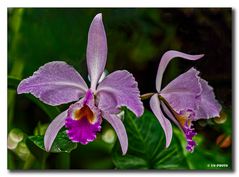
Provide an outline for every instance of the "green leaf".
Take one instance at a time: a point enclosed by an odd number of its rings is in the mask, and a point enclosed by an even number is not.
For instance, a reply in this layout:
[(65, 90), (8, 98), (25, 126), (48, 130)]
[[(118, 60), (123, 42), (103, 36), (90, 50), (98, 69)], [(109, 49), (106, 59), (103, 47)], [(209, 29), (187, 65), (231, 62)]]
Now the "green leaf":
[[(58, 107), (54, 106), (50, 106), (45, 104), (35, 97), (29, 94), (24, 94), (25, 96), (33, 102), (41, 109), (52, 119), (53, 119), (58, 115), (61, 113), (61, 112)], [(8, 79), (8, 89), (11, 89), (16, 90), (21, 80), (13, 77), (11, 76), (9, 76)]]
[(134, 114), (126, 109), (125, 114), (124, 126), (125, 125), (128, 137), (129, 145), (127, 155), (123, 156), (118, 142), (113, 150), (113, 161), (116, 167), (120, 169), (169, 169), (188, 169), (188, 165), (185, 157), (180, 143), (177, 137), (173, 135), (172, 141), (169, 147), (165, 149), (165, 136), (161, 127), (155, 116), (150, 112), (146, 110), (141, 118), (136, 118)]
[[(210, 142), (203, 134), (199, 134), (193, 139), (196, 141), (197, 145), (194, 150), (193, 153), (189, 153), (184, 150), (185, 152), (188, 164), (191, 170), (214, 170), (218, 169), (223, 170), (232, 170), (231, 150), (230, 148), (225, 149), (221, 149), (217, 144), (210, 140)], [(179, 129), (177, 129), (173, 132), (178, 135), (177, 136), (183, 140), (185, 139), (184, 136)], [(180, 141), (183, 146), (185, 146), (187, 142), (183, 141)]]
[[(55, 139), (51, 148), (50, 152), (57, 153), (64, 152), (69, 153), (73, 150), (77, 148), (77, 143), (73, 143), (68, 137), (65, 131), (60, 131), (62, 132), (59, 132)], [(45, 151), (44, 144), (44, 137), (43, 135), (39, 135), (37, 136), (30, 136), (28, 137), (34, 144), (40, 148)]]

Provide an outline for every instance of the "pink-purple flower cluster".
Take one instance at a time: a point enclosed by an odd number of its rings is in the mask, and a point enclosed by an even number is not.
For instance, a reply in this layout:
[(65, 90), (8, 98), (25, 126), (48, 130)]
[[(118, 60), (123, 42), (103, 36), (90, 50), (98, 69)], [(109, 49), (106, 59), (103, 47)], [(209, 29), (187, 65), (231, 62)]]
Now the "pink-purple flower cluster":
[[(125, 106), (130, 110), (138, 117), (142, 115), (144, 110), (143, 105), (140, 99), (140, 94), (137, 83), (132, 74), (125, 70), (119, 70), (112, 73), (107, 76), (101, 81), (99, 81), (104, 71), (107, 59), (107, 40), (101, 14), (97, 14), (91, 23), (88, 35), (87, 54), (87, 67), (91, 82), (89, 88), (81, 76), (73, 67), (62, 61), (54, 61), (46, 64), (38, 69), (33, 75), (26, 79), (22, 80), (17, 89), (18, 94), (25, 93), (30, 93), (45, 103), (54, 106), (77, 101), (55, 118), (47, 128), (44, 138), (44, 143), (46, 151), (50, 151), (53, 141), (62, 127), (65, 126), (68, 137), (74, 142), (78, 142), (84, 144), (95, 140), (97, 133), (100, 132), (103, 119), (107, 120), (115, 130), (122, 148), (123, 154), (126, 154), (128, 146), (128, 140), (125, 128), (122, 121), (118, 116), (121, 107)], [(215, 98), (213, 90), (206, 82), (198, 76), (199, 72), (193, 68), (179, 76), (171, 82), (161, 91), (161, 84), (164, 71), (169, 61), (175, 57), (180, 57), (189, 60), (195, 60), (199, 59), (204, 55), (189, 55), (181, 52), (173, 51), (168, 51), (163, 56), (159, 65), (156, 81), (156, 85), (157, 93), (152, 94), (150, 101), (150, 107), (157, 118), (163, 129), (166, 137), (166, 147), (169, 147), (172, 137), (172, 126), (168, 118), (172, 120), (183, 132), (187, 141), (187, 150), (192, 152), (196, 144), (193, 138), (196, 134), (193, 125), (193, 121), (200, 119), (206, 119), (217, 116), (222, 108)]]

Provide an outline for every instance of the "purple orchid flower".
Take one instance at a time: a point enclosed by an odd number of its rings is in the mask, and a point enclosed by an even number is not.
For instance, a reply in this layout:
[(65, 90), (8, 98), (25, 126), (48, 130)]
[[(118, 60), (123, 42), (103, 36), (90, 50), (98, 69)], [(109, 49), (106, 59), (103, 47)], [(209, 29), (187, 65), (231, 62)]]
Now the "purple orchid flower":
[(199, 71), (193, 68), (190, 69), (186, 72), (180, 75), (175, 79), (169, 83), (166, 87), (161, 90), (161, 85), (163, 74), (168, 64), (173, 58), (178, 57), (189, 60), (197, 60), (203, 57), (205, 55), (189, 55), (181, 52), (175, 51), (168, 51), (163, 55), (159, 64), (156, 80), (156, 88), (158, 93), (153, 94), (150, 100), (150, 106), (155, 116), (156, 116), (162, 127), (166, 137), (166, 147), (169, 147), (172, 137), (172, 126), (169, 120), (165, 117), (164, 113), (181, 129), (184, 134), (187, 141), (186, 149), (192, 153), (197, 143), (192, 139), (196, 134), (196, 133), (193, 127), (193, 121), (201, 119), (207, 119), (218, 116), (221, 110), (221, 106), (215, 98), (214, 92), (212, 87), (208, 85), (207, 81), (206, 81), (199, 77)]
[(54, 106), (75, 101), (78, 101), (73, 104), (66, 110), (57, 116), (51, 123), (47, 129), (44, 138), (44, 143), (46, 151), (50, 151), (53, 142), (60, 129), (64, 126), (68, 129), (66, 132), (69, 138), (74, 142), (78, 142), (82, 144), (86, 144), (92, 141), (96, 138), (96, 134), (101, 130), (102, 117), (107, 120), (115, 130), (122, 148), (123, 154), (126, 154), (128, 146), (128, 140), (125, 128), (121, 120), (117, 115), (120, 111), (120, 106), (125, 106), (133, 112), (138, 117), (143, 114), (143, 105), (140, 99), (140, 93), (138, 89), (137, 84), (132, 74), (125, 70), (119, 70), (112, 73), (107, 76), (99, 83), (99, 80), (105, 68), (107, 57), (107, 41), (101, 14), (97, 14), (90, 25), (88, 36), (87, 55), (87, 65), (91, 83), (90, 89), (87, 85), (79, 73), (71, 66), (62, 61), (55, 61), (48, 63), (41, 67), (30, 77), (21, 81), (16, 92), (19, 94), (24, 93), (30, 93), (45, 103)]

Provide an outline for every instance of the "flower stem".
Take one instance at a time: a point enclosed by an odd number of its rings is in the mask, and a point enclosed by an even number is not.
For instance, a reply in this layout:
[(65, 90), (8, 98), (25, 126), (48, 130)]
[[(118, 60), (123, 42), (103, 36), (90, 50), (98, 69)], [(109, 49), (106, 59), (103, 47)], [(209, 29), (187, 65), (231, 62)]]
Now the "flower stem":
[(145, 100), (149, 98), (155, 94), (156, 93), (145, 93), (147, 94), (140, 95), (141, 100)]

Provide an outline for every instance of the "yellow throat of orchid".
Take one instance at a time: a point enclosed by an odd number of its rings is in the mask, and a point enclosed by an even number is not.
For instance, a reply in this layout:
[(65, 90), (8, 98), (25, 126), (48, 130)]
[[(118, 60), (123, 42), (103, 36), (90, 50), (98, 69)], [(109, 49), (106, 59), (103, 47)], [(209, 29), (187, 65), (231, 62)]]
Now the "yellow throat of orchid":
[(188, 119), (190, 115), (190, 112), (186, 112), (182, 114), (177, 113), (164, 98), (160, 95), (159, 94), (159, 99), (162, 100), (173, 115), (182, 127), (185, 127), (183, 126), (187, 123), (188, 126), (190, 126), (191, 122), (191, 121), (192, 120)]
[(74, 120), (80, 120), (84, 118), (86, 118), (87, 119), (89, 123), (94, 124), (97, 120), (96, 116), (94, 114), (91, 110), (87, 105), (84, 105), (81, 109), (77, 109), (73, 112), (73, 116)]
[(191, 122), (191, 120), (187, 118), (190, 116), (190, 113), (187, 112), (183, 114), (179, 114), (174, 111), (176, 113), (174, 115), (175, 117), (182, 127), (187, 123), (188, 126), (190, 126)]

